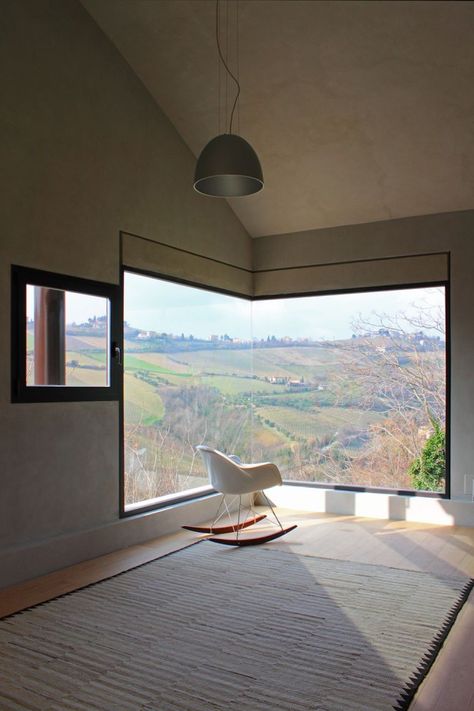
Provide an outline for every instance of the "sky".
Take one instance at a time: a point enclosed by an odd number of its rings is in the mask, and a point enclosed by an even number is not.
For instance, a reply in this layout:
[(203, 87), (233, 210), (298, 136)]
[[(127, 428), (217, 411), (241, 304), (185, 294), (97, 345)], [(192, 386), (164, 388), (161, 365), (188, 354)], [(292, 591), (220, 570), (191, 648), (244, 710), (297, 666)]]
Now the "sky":
[[(65, 300), (66, 322), (68, 324), (76, 323), (79, 324), (87, 321), (88, 318), (94, 316), (98, 317), (106, 315), (108, 306), (108, 299), (101, 297), (87, 295), (67, 291)], [(27, 284), (27, 315), (28, 319), (32, 319), (34, 315), (34, 287)]]
[(444, 307), (444, 289), (437, 287), (279, 299), (254, 302), (131, 273), (125, 273), (125, 319), (131, 326), (146, 330), (150, 330), (207, 339), (212, 335), (224, 335), (245, 340), (270, 336), (324, 340), (349, 338), (354, 331), (354, 321), (361, 317), (365, 320), (374, 320), (377, 314), (394, 315), (401, 312), (415, 314), (420, 306), (424, 309)]
[[(127, 272), (125, 276), (125, 292), (124, 315), (129, 325), (144, 330), (150, 330), (207, 339), (212, 335), (226, 335), (243, 340), (265, 339), (269, 336), (297, 338), (307, 338), (311, 340), (336, 340), (350, 337), (355, 330), (355, 322), (361, 320), (375, 322), (378, 315), (394, 316), (398, 313), (414, 314), (421, 308), (426, 309), (444, 308), (444, 289), (438, 287), (278, 299), (250, 302), (246, 300)], [(107, 299), (66, 292), (66, 320), (68, 324), (85, 322), (89, 317), (106, 315)], [(33, 287), (27, 286), (27, 312), (30, 319), (33, 315)]]

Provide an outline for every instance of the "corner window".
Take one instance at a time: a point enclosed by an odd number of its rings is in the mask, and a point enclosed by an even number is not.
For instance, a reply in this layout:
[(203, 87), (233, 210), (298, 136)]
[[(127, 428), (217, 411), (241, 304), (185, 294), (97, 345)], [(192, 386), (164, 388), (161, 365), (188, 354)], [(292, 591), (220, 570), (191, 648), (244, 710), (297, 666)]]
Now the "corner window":
[(19, 267), (12, 267), (12, 402), (31, 402), (118, 399), (118, 370), (121, 364), (118, 326), (119, 286)]
[(448, 345), (447, 284), (434, 284), (331, 294), (249, 300), (128, 271), (124, 275), (124, 336), (123, 501), (126, 514), (209, 492), (207, 475), (193, 447), (203, 443), (239, 457), (244, 461), (271, 461), (277, 464), (287, 484), (365, 491), (383, 491), (436, 496), (449, 496)]

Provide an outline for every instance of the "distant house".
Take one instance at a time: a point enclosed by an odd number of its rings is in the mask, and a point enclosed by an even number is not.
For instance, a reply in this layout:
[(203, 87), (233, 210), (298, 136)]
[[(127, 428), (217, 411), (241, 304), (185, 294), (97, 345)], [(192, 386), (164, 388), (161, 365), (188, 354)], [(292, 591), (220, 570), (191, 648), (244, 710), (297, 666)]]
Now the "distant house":
[(303, 377), (299, 380), (293, 379), (289, 379), (287, 385), (290, 389), (298, 389), (307, 388), (307, 384), (305, 383)]

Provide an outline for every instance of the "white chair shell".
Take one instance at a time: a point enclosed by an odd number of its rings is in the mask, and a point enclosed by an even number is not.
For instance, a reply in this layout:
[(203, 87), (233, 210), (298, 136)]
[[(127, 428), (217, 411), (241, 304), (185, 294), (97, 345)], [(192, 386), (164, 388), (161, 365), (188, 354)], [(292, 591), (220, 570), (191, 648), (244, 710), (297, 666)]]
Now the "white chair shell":
[(253, 464), (241, 464), (219, 451), (203, 445), (199, 445), (195, 448), (200, 452), (206, 466), (211, 486), (217, 491), (224, 494), (240, 495), (260, 491), (283, 483), (279, 469), (275, 464), (268, 462)]

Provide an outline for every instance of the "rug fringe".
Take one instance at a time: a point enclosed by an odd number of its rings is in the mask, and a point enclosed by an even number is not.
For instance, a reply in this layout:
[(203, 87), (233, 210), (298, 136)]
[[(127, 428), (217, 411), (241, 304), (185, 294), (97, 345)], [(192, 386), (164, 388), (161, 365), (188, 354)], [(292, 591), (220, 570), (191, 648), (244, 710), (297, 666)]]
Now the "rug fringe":
[(426, 676), (437, 657), (458, 615), (474, 587), (474, 578), (471, 578), (463, 587), (457, 600), (449, 611), (439, 632), (437, 632), (429, 646), (429, 651), (423, 655), (422, 660), (415, 673), (409, 677), (410, 681), (405, 684), (398, 698), (393, 706), (394, 711), (407, 711), (419, 687)]

